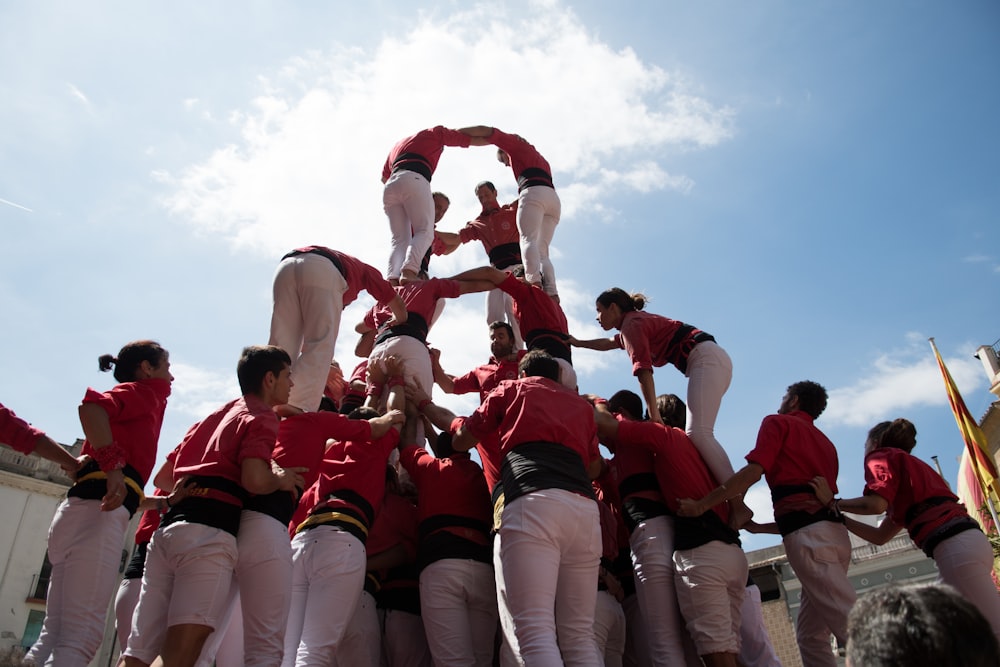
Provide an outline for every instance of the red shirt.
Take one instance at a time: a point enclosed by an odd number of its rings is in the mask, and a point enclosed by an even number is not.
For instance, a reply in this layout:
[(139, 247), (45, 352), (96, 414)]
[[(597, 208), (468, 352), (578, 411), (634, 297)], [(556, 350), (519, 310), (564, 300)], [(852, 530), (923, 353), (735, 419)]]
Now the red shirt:
[(704, 332), (684, 323), (661, 316), (641, 311), (630, 311), (624, 314), (619, 333), (615, 337), (616, 344), (627, 352), (632, 362), (634, 375), (643, 369), (651, 370), (655, 366), (659, 367), (671, 363), (677, 366), (682, 372), (686, 370), (687, 356), (696, 343), (695, 336)]
[(481, 401), (503, 381), (517, 379), (519, 371), (518, 366), (521, 359), (526, 354), (526, 350), (518, 350), (517, 359), (498, 361), (492, 356), (489, 362), (476, 368), (464, 375), (454, 378), (454, 394), (461, 394), (479, 392)]
[(484, 438), (492, 431), (499, 430), (501, 451), (504, 455), (520, 444), (531, 442), (547, 442), (560, 444), (579, 454), (585, 467), (599, 455), (593, 409), (585, 399), (557, 382), (541, 377), (527, 377), (516, 380), (502, 382), (465, 421), (465, 426), (475, 437)]
[(366, 544), (366, 551), (368, 555), (377, 555), (399, 544), (405, 547), (409, 560), (415, 560), (417, 553), (417, 540), (418, 510), (411, 502), (402, 496), (391, 492), (385, 494), (381, 507), (371, 528)]
[(317, 492), (318, 503), (325, 503), (329, 509), (335, 510), (339, 507), (352, 507), (354, 503), (341, 499), (326, 500), (330, 495), (342, 490), (349, 490), (359, 494), (369, 505), (369, 508), (354, 506), (367, 516), (371, 516), (381, 503), (385, 492), (385, 468), (390, 454), (399, 442), (399, 432), (395, 429), (390, 429), (385, 435), (373, 441), (363, 440), (349, 440), (335, 443), (327, 452), (320, 469)]
[[(412, 283), (394, 288), (404, 302), (408, 313), (419, 315), (427, 324), (429, 330), (433, 323), (438, 301), (443, 298), (455, 298), (461, 295), (461, 283), (453, 280), (432, 278), (428, 280)], [(364, 323), (373, 329), (377, 329), (392, 319), (392, 313), (386, 306), (378, 306), (369, 310), (364, 317)]]
[(198, 423), (191, 427), (179, 446), (167, 458), (172, 461), (175, 481), (186, 475), (218, 477), (241, 484), (242, 464), (244, 460), (252, 458), (270, 461), (278, 433), (279, 419), (270, 406), (257, 396), (246, 395), (229, 402)]
[(531, 168), (542, 169), (551, 177), (551, 169), (548, 162), (542, 157), (535, 147), (519, 136), (505, 133), (495, 128), (489, 138), (490, 142), (507, 153), (510, 159), (510, 165), (516, 178), (520, 178), (525, 170)]
[[(678, 510), (678, 498), (703, 498), (720, 484), (712, 475), (697, 449), (682, 430), (656, 423), (622, 420), (619, 425), (617, 444), (619, 450), (631, 447), (640, 447), (654, 453), (655, 472), (666, 504), (674, 513)], [(711, 508), (724, 522), (728, 522), (728, 506), (724, 503)]]
[(459, 516), (481, 521), (487, 528), (492, 522), (492, 505), (483, 472), (478, 465), (467, 456), (458, 455), (450, 458), (436, 458), (420, 447), (409, 445), (400, 451), (400, 462), (410, 475), (418, 490), (418, 513), (420, 522), (435, 516), (446, 515)]
[(497, 286), (502, 290), (513, 297), (513, 310), (518, 321), (520, 330), (526, 337), (533, 331), (543, 329), (568, 335), (568, 326), (566, 318), (560, 306), (538, 286), (529, 284), (516, 278), (508, 272), (507, 278)]
[[(614, 456), (610, 463), (612, 469), (618, 485), (618, 490), (622, 501), (632, 497), (641, 497), (663, 503), (664, 499), (658, 484), (652, 485), (644, 481), (651, 476), (655, 476), (655, 462), (654, 453), (647, 448), (630, 446), (619, 447), (617, 439), (614, 443)], [(628, 421), (619, 416), (615, 416), (621, 425)]]
[(321, 246), (307, 246), (296, 250), (303, 252), (307, 252), (312, 249), (318, 249), (337, 257), (343, 268), (343, 274), (348, 287), (343, 296), (343, 306), (347, 306), (356, 299), (360, 291), (367, 291), (380, 304), (389, 304), (395, 297), (395, 293), (391, 284), (383, 278), (382, 274), (375, 268), (349, 255)]
[[(865, 456), (866, 495), (870, 493), (879, 495), (888, 502), (888, 513), (893, 522), (908, 529), (911, 539), (921, 548), (926, 540), (937, 528), (954, 519), (969, 516), (964, 508), (939, 474), (925, 462), (900, 449), (882, 446)], [(909, 517), (912, 507), (932, 498), (949, 500), (931, 505)]]
[(397, 159), (406, 154), (414, 154), (421, 157), (433, 175), (445, 146), (470, 147), (470, 137), (462, 132), (441, 126), (437, 126), (432, 128), (423, 130), (398, 142), (390, 152), (384, 165), (382, 175), (382, 182), (386, 183), (393, 170), (393, 166)]
[(26, 454), (30, 454), (34, 451), (37, 440), (44, 435), (43, 431), (32, 426), (20, 418), (11, 410), (0, 404), (0, 441), (17, 451)]
[[(760, 428), (755, 447), (745, 458), (748, 462), (758, 464), (764, 469), (766, 480), (773, 493), (777, 486), (807, 486), (815, 476), (826, 477), (834, 495), (838, 492), (836, 484), (839, 468), (837, 452), (833, 444), (814, 424), (813, 418), (804, 411), (797, 410), (789, 414), (776, 414), (765, 417)], [(773, 504), (776, 517), (795, 511), (817, 512), (825, 508), (810, 490), (784, 497)]]
[(303, 413), (281, 420), (272, 459), (284, 468), (297, 467), (309, 468), (302, 474), (307, 489), (318, 479), (328, 439), (347, 440), (369, 440), (371, 436), (371, 428), (368, 421), (351, 419), (337, 413), (323, 411)]
[[(99, 405), (108, 415), (114, 440), (124, 449), (126, 462), (137, 470), (144, 484), (152, 472), (156, 457), (157, 445), (168, 396), (171, 391), (171, 384), (167, 379), (151, 378), (133, 382), (121, 383), (105, 393), (88, 388), (82, 403)], [(94, 449), (89, 442), (85, 442), (81, 453), (94, 456)]]
[(517, 199), (514, 202), (496, 209), (482, 212), (476, 219), (467, 223), (458, 233), (461, 243), (467, 243), (473, 240), (480, 240), (488, 255), (495, 247), (510, 243), (519, 244), (520, 236), (516, 223)]

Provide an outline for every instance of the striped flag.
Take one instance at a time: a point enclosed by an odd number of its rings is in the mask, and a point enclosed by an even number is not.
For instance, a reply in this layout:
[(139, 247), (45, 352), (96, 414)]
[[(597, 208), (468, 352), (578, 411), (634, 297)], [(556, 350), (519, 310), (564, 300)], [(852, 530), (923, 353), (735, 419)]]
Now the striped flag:
[(1000, 501), (1000, 486), (997, 479), (998, 475), (996, 465), (990, 453), (986, 437), (970, 413), (932, 338), (930, 342), (938, 364), (943, 376), (950, 404), (965, 444), (970, 466), (978, 481), (985, 497), (993, 496), (994, 502)]

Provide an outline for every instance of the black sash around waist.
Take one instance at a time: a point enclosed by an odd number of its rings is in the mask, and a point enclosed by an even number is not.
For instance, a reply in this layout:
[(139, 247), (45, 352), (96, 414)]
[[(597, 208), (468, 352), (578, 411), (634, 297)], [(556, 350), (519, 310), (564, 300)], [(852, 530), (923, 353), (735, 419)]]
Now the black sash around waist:
[(623, 519), (630, 534), (635, 531), (640, 523), (659, 516), (673, 516), (673, 514), (664, 503), (639, 496), (632, 496), (622, 500)]
[(141, 579), (144, 573), (144, 567), (149, 541), (137, 544), (132, 556), (123, 574), (123, 579)]
[(554, 189), (552, 176), (546, 170), (536, 167), (533, 167), (524, 169), (517, 179), (518, 185), (518, 193), (529, 187), (536, 186), (546, 186)]
[(322, 248), (315, 247), (307, 250), (293, 250), (282, 257), (282, 260), (292, 257), (307, 254), (313, 254), (321, 256), (331, 261), (345, 279), (347, 279), (347, 275), (343, 265), (338, 256)]
[(521, 496), (544, 489), (551, 488), (563, 489), (594, 500), (595, 496), (582, 458), (577, 452), (562, 444), (540, 441), (518, 444), (505, 455), (501, 467), (501, 478), (505, 503), (508, 505)]
[(187, 484), (194, 487), (190, 495), (169, 510), (163, 519), (161, 525), (166, 526), (179, 522), (196, 523), (213, 527), (237, 536), (240, 522), (240, 515), (248, 494), (242, 486), (231, 480), (215, 476), (200, 476), (196, 475), (189, 478)]
[(710, 510), (697, 517), (674, 517), (674, 528), (675, 550), (683, 550), (692, 549), (714, 541), (741, 546), (738, 532), (729, 527), (716, 512)]
[(931, 534), (924, 542), (922, 549), (927, 556), (933, 558), (933, 551), (944, 541), (960, 533), (970, 530), (982, 530), (978, 523), (970, 517), (966, 516), (964, 517), (958, 517), (944, 524)]
[(696, 328), (691, 325), (683, 324), (675, 333), (668, 345), (666, 349), (674, 352), (672, 361), (679, 371), (686, 374), (688, 356), (697, 344), (708, 341), (715, 342), (715, 338), (706, 332), (700, 331), (688, 340), (685, 340), (688, 336)]
[(786, 485), (779, 485), (772, 488), (771, 493), (772, 503), (776, 503), (781, 500), (792, 495), (804, 493), (815, 496), (815, 490), (810, 484), (790, 484)]
[(425, 319), (420, 315), (409, 311), (406, 322), (390, 327), (382, 329), (375, 338), (375, 345), (380, 344), (392, 338), (403, 336), (407, 336), (415, 338), (422, 343), (426, 343), (429, 326)]
[(571, 349), (567, 341), (568, 335), (554, 330), (540, 329), (533, 329), (524, 336), (526, 346), (529, 351), (539, 349), (544, 351), (556, 358), (565, 360), (572, 365), (572, 360)]
[(290, 492), (279, 490), (269, 494), (252, 496), (244, 503), (243, 509), (258, 512), (270, 516), (285, 526), (290, 522), (297, 506), (296, 496)]
[(914, 504), (906, 511), (904, 521), (907, 526), (911, 524), (922, 514), (926, 511), (932, 508), (947, 502), (954, 502), (954, 498), (946, 496), (934, 496)]
[(488, 255), (491, 265), (498, 269), (505, 269), (522, 263), (522, 258), (519, 243), (515, 242), (496, 245), (488, 253)]
[[(101, 470), (97, 460), (91, 459), (77, 472), (77, 480), (67, 493), (67, 497), (77, 497), (83, 499), (101, 500), (107, 493), (106, 473)], [(126, 464), (122, 471), (125, 478), (125, 486), (126, 496), (122, 503), (129, 513), (130, 517), (134, 515), (143, 497), (142, 490), (144, 483), (138, 471), (130, 465)]]
[(839, 516), (829, 509), (824, 509), (814, 513), (804, 511), (793, 511), (775, 518), (780, 533), (783, 537), (788, 535), (801, 528), (823, 521), (828, 521), (838, 523), (844, 523), (844, 516)]
[(392, 173), (396, 173), (400, 171), (408, 171), (420, 174), (431, 182), (432, 174), (431, 166), (425, 157), (417, 153), (403, 153), (396, 158), (392, 164)]

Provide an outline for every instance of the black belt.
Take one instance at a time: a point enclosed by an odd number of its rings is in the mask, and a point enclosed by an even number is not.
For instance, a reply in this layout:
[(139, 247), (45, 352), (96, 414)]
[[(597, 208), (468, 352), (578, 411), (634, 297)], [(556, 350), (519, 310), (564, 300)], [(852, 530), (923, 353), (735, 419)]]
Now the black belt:
[[(76, 476), (77, 482), (67, 491), (67, 497), (78, 497), (84, 499), (101, 500), (107, 494), (106, 473), (102, 472), (96, 459), (91, 459), (78, 472)], [(142, 490), (144, 483), (138, 471), (132, 465), (125, 465), (122, 470), (125, 480), (125, 487), (126, 495), (121, 504), (128, 510), (130, 517), (134, 515), (143, 497)]]
[(408, 171), (420, 174), (430, 181), (433, 173), (430, 165), (424, 156), (416, 153), (404, 153), (399, 156), (393, 161), (392, 168), (392, 173), (396, 173), (400, 171)]
[(555, 358), (562, 359), (572, 365), (572, 358), (571, 349), (567, 342), (568, 336), (558, 331), (545, 329), (533, 329), (524, 336), (524, 339), (528, 350), (540, 349), (546, 352)]
[(346, 281), (347, 277), (346, 272), (339, 258), (334, 254), (322, 248), (313, 248), (308, 250), (293, 250), (282, 257), (282, 260), (297, 256), (304, 254), (312, 254), (319, 255), (326, 258), (331, 261), (345, 279)]
[(544, 186), (554, 188), (552, 176), (548, 172), (540, 168), (535, 167), (524, 169), (517, 179), (518, 185), (518, 193), (529, 187), (536, 186)]
[(798, 494), (806, 493), (815, 496), (815, 489), (809, 484), (791, 484), (787, 485), (779, 485), (771, 489), (772, 504), (784, 498)]
[(375, 339), (375, 345), (380, 344), (392, 338), (403, 336), (413, 337), (422, 343), (426, 343), (426, 338), (429, 330), (429, 326), (426, 321), (421, 315), (409, 311), (406, 322), (384, 329), (378, 333)]
[(801, 528), (823, 521), (827, 521), (844, 524), (844, 520), (843, 515), (839, 516), (829, 509), (825, 509), (815, 513), (803, 511), (794, 511), (775, 518), (780, 534), (784, 537)]
[(506, 269), (512, 266), (523, 263), (519, 243), (515, 242), (496, 245), (487, 253), (491, 264), (498, 269)]

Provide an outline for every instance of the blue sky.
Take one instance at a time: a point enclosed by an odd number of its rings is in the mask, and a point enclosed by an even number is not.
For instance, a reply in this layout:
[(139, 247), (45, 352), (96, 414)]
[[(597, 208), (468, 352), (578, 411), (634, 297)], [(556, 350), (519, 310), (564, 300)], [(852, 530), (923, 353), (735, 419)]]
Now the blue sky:
[[(397, 3), (205, 2), (185, 5), (53, 2), (0, 4), (0, 224), (5, 240), (0, 247), (0, 343), (6, 351), (0, 401), (65, 443), (81, 435), (75, 408), (87, 385), (107, 389), (114, 379), (96, 371), (96, 357), (138, 337), (156, 337), (171, 351), (177, 378), (159, 448), (168, 452), (190, 424), (237, 393), (233, 367), (242, 345), (267, 342), (272, 272), (281, 254), (301, 243), (328, 244), (384, 268), (389, 246), (378, 175), (386, 154), (398, 139), (426, 126), (487, 124), (524, 135), (550, 159), (564, 210), (552, 247), (571, 330), (579, 337), (597, 336), (593, 298), (610, 285), (648, 294), (650, 311), (692, 323), (714, 334), (734, 359), (735, 375), (716, 429), (737, 467), (753, 444), (761, 417), (776, 409), (786, 385), (803, 378), (819, 381), (831, 391), (831, 406), (819, 423), (841, 450), (841, 489), (850, 495), (862, 489), (861, 450), (866, 428), (887, 417), (906, 416), (918, 425), (918, 455), (937, 455), (953, 483), (961, 444), (927, 340), (934, 336), (976, 417), (992, 400), (975, 349), (1000, 338), (995, 308), (1000, 266), (995, 238), (1000, 209), (1000, 136), (995, 119), (1000, 100), (1000, 9), (992, 2), (774, 2), (765, 3), (583, 2)], [(447, 150), (433, 184), (453, 199), (440, 228), (454, 231), (479, 211), (472, 187), (483, 178), (496, 182), (503, 202), (515, 197), (514, 180), (488, 149)], [(480, 294), (450, 303), (431, 336), (449, 372), (464, 372), (489, 354)], [(580, 353), (576, 356), (582, 391), (606, 395), (636, 385), (624, 353)], [(485, 262), (481, 248), (469, 246), (431, 266), (441, 277)], [(336, 355), (352, 367), (353, 327), (366, 302), (346, 312)], [(656, 370), (657, 389), (684, 394), (685, 380), (671, 367)], [(748, 500), (767, 517), (767, 493), (760, 484)], [(475, 404), (464, 399), (443, 401), (461, 413)], [(753, 537), (749, 548), (774, 541)]]

